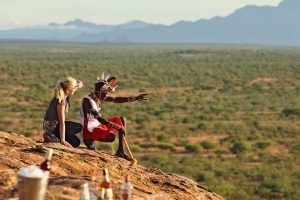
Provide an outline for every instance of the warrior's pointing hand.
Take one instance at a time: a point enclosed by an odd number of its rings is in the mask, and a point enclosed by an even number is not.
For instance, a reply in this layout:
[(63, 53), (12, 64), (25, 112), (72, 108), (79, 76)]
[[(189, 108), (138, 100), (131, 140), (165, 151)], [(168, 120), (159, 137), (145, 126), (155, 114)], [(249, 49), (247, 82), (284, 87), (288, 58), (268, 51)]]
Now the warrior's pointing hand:
[(141, 94), (136, 97), (136, 98), (138, 101), (147, 100), (148, 94), (146, 93), (142, 94)]

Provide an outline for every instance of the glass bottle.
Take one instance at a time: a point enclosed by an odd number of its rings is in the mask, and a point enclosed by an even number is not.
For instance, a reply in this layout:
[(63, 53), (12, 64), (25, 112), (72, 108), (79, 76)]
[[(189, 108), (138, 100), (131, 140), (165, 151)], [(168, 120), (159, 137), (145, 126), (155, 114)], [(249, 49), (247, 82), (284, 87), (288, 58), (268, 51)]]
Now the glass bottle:
[(108, 169), (104, 168), (106, 169), (103, 169), (103, 180), (100, 185), (100, 197), (99, 195), (98, 200), (113, 200), (113, 190), (112, 190), (109, 178)]
[(97, 187), (95, 182), (96, 178), (94, 177), (92, 177), (90, 182), (88, 182), (89, 192), (90, 196), (90, 200), (97, 200), (98, 196), (98, 194)]
[(128, 175), (125, 177), (125, 181), (121, 186), (121, 200), (131, 200), (132, 195), (132, 191), (133, 187), (131, 183), (130, 182), (130, 175)]
[(51, 164), (50, 164), (52, 157), (53, 153), (53, 149), (49, 148), (49, 150), (48, 148), (45, 156), (45, 160), (40, 164), (40, 169), (44, 170), (42, 171), (50, 172), (51, 168)]
[(90, 195), (89, 190), (88, 183), (84, 183), (82, 186), (82, 191), (80, 200), (90, 200)]

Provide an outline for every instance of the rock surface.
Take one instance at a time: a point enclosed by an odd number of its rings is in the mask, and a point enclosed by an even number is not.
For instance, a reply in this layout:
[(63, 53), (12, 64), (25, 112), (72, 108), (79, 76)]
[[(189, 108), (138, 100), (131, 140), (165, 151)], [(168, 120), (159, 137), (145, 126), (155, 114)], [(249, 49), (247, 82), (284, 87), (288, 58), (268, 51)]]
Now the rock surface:
[(114, 192), (115, 199), (119, 199), (120, 186), (123, 181), (125, 175), (131, 173), (131, 181), (134, 186), (133, 195), (133, 200), (146, 199), (148, 194), (164, 194), (165, 199), (188, 200), (222, 200), (223, 198), (204, 187), (187, 178), (173, 174), (164, 173), (158, 169), (149, 169), (139, 165), (131, 167), (130, 162), (112, 155), (106, 152), (89, 150), (83, 147), (75, 148), (68, 148), (57, 143), (45, 144), (36, 142), (29, 138), (12, 133), (0, 132), (0, 199), (17, 199), (17, 172), (21, 167), (25, 167), (32, 164), (38, 164), (42, 162), (47, 148), (54, 149), (53, 159), (51, 163), (52, 169), (50, 176), (46, 199), (80, 199), (81, 186), (85, 181), (90, 181), (92, 176), (96, 178), (97, 185), (101, 182), (102, 170), (104, 167), (108, 168)]

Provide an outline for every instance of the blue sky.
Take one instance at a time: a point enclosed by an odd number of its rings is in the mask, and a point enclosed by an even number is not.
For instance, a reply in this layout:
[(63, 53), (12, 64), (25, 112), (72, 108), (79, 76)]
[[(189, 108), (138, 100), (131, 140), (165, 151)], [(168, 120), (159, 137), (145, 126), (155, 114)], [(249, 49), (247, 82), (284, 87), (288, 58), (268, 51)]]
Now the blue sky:
[(217, 16), (225, 16), (231, 13), (235, 10), (246, 5), (264, 5), (277, 6), (282, 0), (0, 0), (0, 29), (4, 29), (28, 26), (41, 25), (46, 25), (51, 22), (61, 23), (78, 18), (99, 24), (118, 24), (135, 20), (140, 20), (151, 23), (170, 24), (180, 20), (190, 21)]

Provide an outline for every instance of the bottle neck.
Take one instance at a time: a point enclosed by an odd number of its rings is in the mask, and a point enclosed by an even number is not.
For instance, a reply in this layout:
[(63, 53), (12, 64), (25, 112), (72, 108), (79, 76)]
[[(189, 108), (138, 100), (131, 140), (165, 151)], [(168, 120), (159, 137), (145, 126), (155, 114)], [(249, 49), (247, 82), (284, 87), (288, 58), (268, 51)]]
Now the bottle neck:
[(52, 159), (53, 149), (48, 149), (45, 156), (45, 160), (51, 161), (50, 160)]
[(108, 182), (109, 182), (109, 176), (110, 175), (106, 174), (105, 173), (103, 181)]
[(109, 178), (108, 169), (105, 168), (103, 171), (103, 181), (108, 182), (109, 182)]
[(130, 174), (126, 175), (125, 180), (126, 183), (129, 183), (130, 181), (130, 175), (128, 175)]

